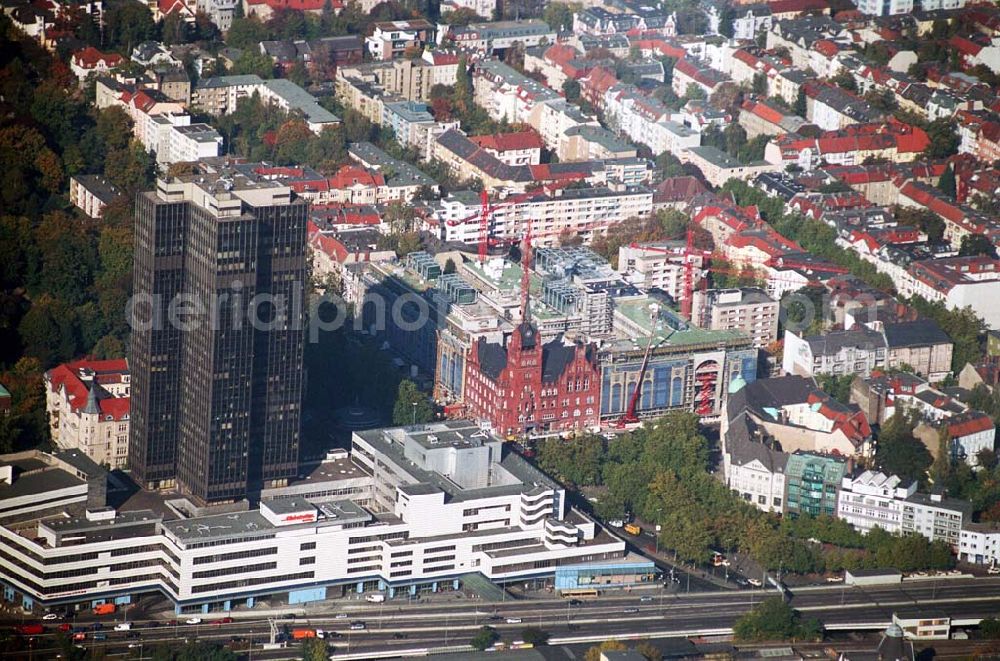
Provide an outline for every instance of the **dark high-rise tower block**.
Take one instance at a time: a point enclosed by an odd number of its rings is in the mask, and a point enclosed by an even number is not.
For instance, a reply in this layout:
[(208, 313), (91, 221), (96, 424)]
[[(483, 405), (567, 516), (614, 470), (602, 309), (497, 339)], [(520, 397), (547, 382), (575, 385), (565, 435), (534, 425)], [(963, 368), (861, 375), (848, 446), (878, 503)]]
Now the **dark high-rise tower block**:
[(141, 194), (137, 199), (132, 346), (133, 375), (130, 465), (139, 483), (150, 488), (176, 487), (200, 502), (235, 500), (297, 474), (303, 381), (305, 259), (307, 204), (285, 186), (238, 176), (192, 175), (158, 181), (156, 191)]

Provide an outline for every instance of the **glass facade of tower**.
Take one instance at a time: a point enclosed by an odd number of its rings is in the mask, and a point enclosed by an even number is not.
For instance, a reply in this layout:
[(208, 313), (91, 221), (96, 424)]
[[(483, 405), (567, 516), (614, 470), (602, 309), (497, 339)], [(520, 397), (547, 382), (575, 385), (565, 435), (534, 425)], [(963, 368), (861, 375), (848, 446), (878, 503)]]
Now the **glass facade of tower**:
[(149, 298), (156, 313), (149, 325), (133, 329), (133, 360), (137, 366), (133, 394), (133, 424), (129, 463), (139, 483), (151, 488), (176, 486), (199, 502), (236, 500), (297, 474), (303, 381), (305, 259), (307, 204), (283, 187), (238, 187), (227, 181), (205, 182), (160, 182), (157, 191), (141, 194), (137, 202), (134, 290), (137, 296)]

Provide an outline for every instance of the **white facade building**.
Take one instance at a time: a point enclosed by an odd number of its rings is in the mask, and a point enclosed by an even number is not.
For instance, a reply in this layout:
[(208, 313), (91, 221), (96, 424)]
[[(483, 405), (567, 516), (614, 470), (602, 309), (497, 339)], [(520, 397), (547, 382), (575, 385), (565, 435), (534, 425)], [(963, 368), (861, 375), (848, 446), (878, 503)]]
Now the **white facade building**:
[[(636, 186), (620, 191), (604, 187), (565, 189), (551, 195), (539, 193), (496, 208), (490, 219), (490, 236), (501, 242), (519, 241), (523, 233), (525, 223), (531, 219), (533, 243), (540, 247), (557, 245), (560, 233), (571, 233), (589, 243), (596, 233), (604, 232), (609, 226), (633, 217), (644, 217), (652, 214), (652, 190), (642, 186)], [(480, 242), (480, 229), (481, 203), (473, 198), (463, 197), (444, 201), (440, 216), (440, 238), (444, 241), (456, 241), (474, 245)]]
[(996, 522), (988, 522), (978, 523), (966, 522), (961, 531), (958, 556), (960, 560), (971, 563), (995, 566), (1000, 562), (1000, 525)]
[[(229, 610), (236, 601), (251, 606), (259, 595), (286, 594), (289, 605), (324, 599), (338, 589), (340, 594), (378, 590), (390, 597), (459, 582), (461, 576), (475, 572), (495, 581), (557, 574), (564, 587), (600, 580), (607, 586), (616, 580), (601, 566), (612, 564), (620, 586), (623, 562), (642, 574), (638, 581), (652, 581), (656, 569), (647, 560), (626, 555), (624, 541), (597, 530), (594, 522), (568, 507), (563, 489), (514, 453), (504, 453), (502, 440), (469, 421), (449, 421), (409, 428), (384, 429), (355, 433), (353, 453), (335, 452), (303, 478), (284, 487), (264, 491), (259, 509), (199, 509), (182, 498), (146, 492), (115, 509), (107, 507), (107, 493), (113, 486), (105, 470), (79, 453), (50, 455), (37, 452), (0, 457), (0, 492), (4, 497), (0, 520), (0, 572), (10, 600), (16, 593), (24, 606), (128, 601), (136, 594), (159, 590), (175, 602), (177, 611)], [(150, 502), (163, 500), (154, 510)]]
[(908, 534), (914, 533), (922, 535), (932, 541), (945, 541), (958, 550), (963, 523), (970, 520), (972, 511), (970, 503), (936, 494), (918, 493), (916, 482), (904, 487), (901, 478), (868, 470), (854, 478), (844, 477), (839, 495), (837, 517), (845, 520), (861, 531), (866, 533), (878, 526), (891, 533)]

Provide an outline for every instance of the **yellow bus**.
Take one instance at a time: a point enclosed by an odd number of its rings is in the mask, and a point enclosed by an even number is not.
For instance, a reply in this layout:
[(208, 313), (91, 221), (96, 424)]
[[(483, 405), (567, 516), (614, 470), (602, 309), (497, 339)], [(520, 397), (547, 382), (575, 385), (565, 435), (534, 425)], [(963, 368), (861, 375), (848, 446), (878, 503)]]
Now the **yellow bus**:
[(561, 597), (568, 599), (591, 599), (599, 597), (599, 591), (595, 588), (579, 588), (577, 589), (567, 589), (561, 590)]
[(637, 525), (629, 523), (624, 526), (624, 530), (627, 534), (635, 536), (639, 536), (642, 532), (642, 528)]

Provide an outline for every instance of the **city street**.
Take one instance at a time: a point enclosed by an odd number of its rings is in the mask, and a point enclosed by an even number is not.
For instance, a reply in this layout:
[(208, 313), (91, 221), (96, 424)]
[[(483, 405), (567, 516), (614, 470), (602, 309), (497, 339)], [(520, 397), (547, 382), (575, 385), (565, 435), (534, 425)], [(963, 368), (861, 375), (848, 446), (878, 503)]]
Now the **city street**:
[[(684, 594), (660, 589), (626, 593), (613, 593), (573, 605), (569, 601), (531, 600), (472, 604), (457, 602), (447, 604), (397, 605), (391, 601), (379, 606), (360, 603), (326, 610), (311, 608), (308, 616), (278, 621), (291, 627), (321, 628), (338, 636), (327, 640), (335, 654), (366, 653), (464, 645), (477, 628), (485, 624), (495, 627), (507, 643), (519, 638), (525, 627), (539, 627), (557, 639), (585, 637), (670, 637), (716, 633), (730, 628), (735, 620), (763, 599), (777, 593), (773, 590)], [(1000, 579), (949, 579), (909, 581), (899, 586), (864, 588), (839, 586), (804, 588), (793, 593), (790, 604), (806, 616), (818, 618), (825, 626), (853, 625), (876, 630), (887, 625), (894, 610), (925, 606), (959, 619), (994, 615), (1000, 608)], [(140, 637), (127, 640), (125, 633), (109, 631), (114, 621), (104, 623), (108, 640), (83, 644), (104, 646), (109, 654), (129, 654), (129, 643), (149, 649), (161, 643), (175, 644), (187, 640), (207, 640), (225, 643), (237, 639), (237, 650), (252, 640), (257, 644), (268, 641), (269, 625), (265, 619), (246, 612), (232, 623), (189, 625), (164, 626), (161, 620), (132, 620), (133, 630)], [(35, 652), (40, 659), (54, 653), (52, 633), (39, 637)], [(257, 645), (252, 658), (267, 659), (290, 658), (289, 650), (263, 650)], [(364, 621), (366, 630), (352, 632), (348, 627), (354, 621)], [(24, 652), (0, 652), (0, 658), (24, 658)], [(507, 623), (507, 618), (520, 619), (518, 623)]]

